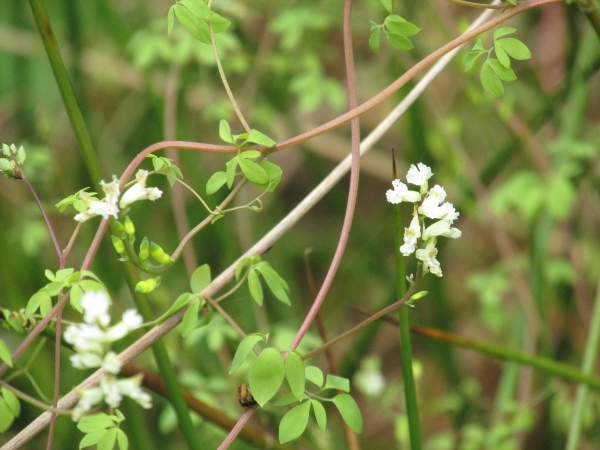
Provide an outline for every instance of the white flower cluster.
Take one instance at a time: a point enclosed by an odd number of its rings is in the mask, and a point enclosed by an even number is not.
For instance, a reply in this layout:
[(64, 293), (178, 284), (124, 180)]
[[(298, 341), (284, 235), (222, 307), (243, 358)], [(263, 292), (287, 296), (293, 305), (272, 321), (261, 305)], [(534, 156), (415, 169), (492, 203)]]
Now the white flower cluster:
[(106, 219), (110, 216), (116, 218), (120, 210), (124, 210), (134, 202), (141, 200), (148, 199), (154, 201), (162, 196), (162, 191), (155, 187), (147, 188), (146, 183), (149, 172), (145, 170), (139, 170), (136, 175), (135, 183), (123, 194), (119, 202), (120, 190), (119, 181), (114, 175), (111, 183), (100, 182), (105, 195), (105, 199), (99, 200), (84, 191), (80, 192), (80, 197), (84, 202), (87, 208), (75, 216), (75, 220), (82, 222), (99, 215)]
[(73, 346), (76, 352), (70, 358), (74, 367), (82, 369), (93, 368), (101, 368), (105, 371), (98, 386), (86, 389), (80, 393), (81, 397), (73, 412), (73, 418), (76, 422), (90, 409), (104, 400), (108, 405), (114, 408), (118, 407), (123, 397), (128, 396), (145, 408), (151, 408), (151, 397), (140, 389), (142, 375), (136, 376), (126, 379), (117, 379), (117, 375), (120, 371), (121, 365), (116, 353), (110, 350), (112, 343), (122, 338), (131, 331), (140, 327), (144, 321), (136, 310), (132, 309), (125, 311), (121, 322), (109, 328), (111, 319), (108, 313), (110, 298), (103, 292), (86, 292), (81, 299), (81, 305), (84, 311), (84, 323), (71, 325), (65, 330), (64, 339)]
[[(430, 168), (420, 162), (416, 167), (412, 164), (407, 174), (407, 182), (420, 187), (420, 192), (409, 191), (407, 185), (397, 179), (392, 182), (393, 188), (386, 192), (387, 201), (395, 205), (402, 202), (416, 203), (409, 228), (405, 228), (404, 242), (399, 251), (406, 257), (416, 251), (416, 258), (423, 262), (424, 273), (430, 272), (439, 277), (443, 276), (439, 261), (436, 258), (438, 251), (436, 247), (437, 236), (456, 238), (461, 237), (461, 231), (452, 227), (453, 222), (459, 215), (452, 204), (444, 201), (446, 197), (446, 193), (443, 187), (436, 185), (432, 188), (428, 189), (428, 181), (433, 174)], [(425, 227), (425, 218), (436, 220), (433, 224)], [(420, 237), (423, 245), (418, 245)]]

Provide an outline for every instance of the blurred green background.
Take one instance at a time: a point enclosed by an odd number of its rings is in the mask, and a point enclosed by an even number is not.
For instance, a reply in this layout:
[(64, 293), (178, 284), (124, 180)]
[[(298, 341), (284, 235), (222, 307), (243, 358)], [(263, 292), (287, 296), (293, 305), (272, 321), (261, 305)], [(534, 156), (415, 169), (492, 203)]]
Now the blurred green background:
[[(422, 288), (430, 293), (411, 310), (411, 322), (534, 353), (580, 366), (600, 267), (598, 150), (600, 143), (600, 42), (576, 7), (561, 4), (529, 12), (506, 24), (518, 29), (517, 36), (532, 49), (532, 60), (514, 64), (519, 80), (505, 85), (506, 95), (498, 100), (483, 92), (477, 72), (462, 72), (463, 51), (363, 160), (357, 208), (349, 245), (321, 314), (330, 338), (395, 300), (393, 214), (384, 196), (392, 177), (391, 147), (395, 148), (402, 179), (411, 163), (423, 162), (433, 168), (433, 183), (443, 184), (460, 215), (456, 225), (464, 233), (460, 239), (440, 244), (441, 280), (428, 275)], [(243, 131), (223, 90), (210, 46), (196, 42), (178, 23), (168, 38), (166, 14), (171, 3), (163, 1), (46, 1), (54, 29), (106, 179), (121, 173), (136, 154), (164, 137), (219, 144), (218, 120), (228, 119), (235, 134)], [(213, 8), (233, 24), (216, 39), (230, 85), (250, 125), (280, 142), (338, 116), (346, 109), (340, 2), (219, 0)], [(576, 385), (536, 373), (528, 386), (518, 366), (414, 335), (413, 343), (424, 444), (427, 449), (563, 448)], [(76, 226), (71, 213), (59, 214), (54, 204), (90, 184), (28, 3), (0, 0), (0, 141), (26, 146), (26, 171), (48, 212), (63, 249)], [(311, 305), (304, 258), (310, 248), (309, 263), (318, 284), (324, 277), (339, 238), (349, 183), (347, 176), (264, 256), (290, 284), (291, 308), (269, 297), (259, 310), (244, 287), (221, 304), (247, 332), (269, 332), (281, 349), (288, 345)], [(208, 263), (215, 276), (268, 231), (350, 152), (349, 125), (269, 157), (283, 168), (283, 180), (274, 193), (263, 198), (264, 208), (259, 214), (245, 210), (232, 213), (195, 237), (191, 245), (197, 265)], [(407, 448), (397, 326), (381, 322), (362, 334), (333, 348), (342, 375), (349, 377), (366, 423), (359, 442), (368, 449)], [(369, 19), (381, 23), (386, 13), (378, 0), (356, 2), (353, 15), (353, 35), (359, 103), (368, 100), (422, 58), (460, 33), (479, 12), (443, 2), (398, 2), (394, 11), (422, 28), (410, 52), (399, 52), (385, 42), (377, 56), (368, 47)], [(45, 282), (44, 269), (58, 270), (58, 262), (43, 221), (24, 184), (1, 178), (0, 183), (0, 307), (18, 311)], [(165, 339), (182, 384), (235, 419), (241, 412), (234, 392), (243, 379), (226, 375), (239, 338), (218, 318), (185, 341), (174, 331)], [(154, 395), (155, 407), (143, 414), (130, 405), (124, 407), (131, 448), (184, 448), (166, 401)], [(150, 182), (166, 192), (162, 200), (131, 210), (139, 237), (145, 235), (171, 252), (179, 243), (167, 182), (155, 176)], [(109, 287), (115, 305), (122, 311), (133, 305), (110, 241), (106, 238), (92, 268)], [(183, 151), (177, 153), (185, 181), (202, 194), (210, 174), (223, 169), (227, 157)], [(45, 396), (52, 396), (53, 343), (40, 341), (21, 359)], [(331, 409), (329, 430), (323, 434), (312, 421), (306, 434), (289, 448), (347, 448), (340, 417)], [(164, 277), (152, 300), (158, 317), (190, 284), (181, 260)], [(591, 396), (581, 449), (600, 446), (600, 398)], [(410, 85), (359, 119), (365, 137), (408, 92)], [(78, 268), (96, 230), (97, 218), (84, 225), (66, 266)], [(69, 419), (60, 419), (54, 448), (76, 448), (81, 435)], [(205, 419), (198, 419), (198, 432), (208, 448), (216, 448), (226, 433)], [(253, 424), (276, 432), (282, 408), (268, 407), (253, 417)], [(184, 194), (188, 226), (193, 227), (206, 216), (205, 211), (191, 195)], [(40, 411), (24, 405), (23, 414), (8, 432), (0, 436), (0, 444), (34, 419)], [(79, 382), (82, 373), (69, 369), (68, 354), (64, 357), (63, 393)], [(384, 375), (385, 389), (370, 394), (367, 374)], [(14, 349), (23, 337), (0, 329), (1, 338)], [(133, 362), (155, 370), (151, 354), (144, 354)], [(22, 376), (12, 381), (20, 388), (33, 393), (32, 384)], [(251, 200), (258, 191), (248, 187), (240, 196), (239, 205)], [(46, 445), (43, 432), (28, 448)], [(214, 206), (225, 196), (220, 192), (207, 200)], [(316, 346), (320, 339), (315, 330), (306, 340)], [(327, 370), (324, 357), (311, 361)], [(168, 119), (169, 98), (176, 115)], [(251, 448), (239, 440), (232, 448)]]

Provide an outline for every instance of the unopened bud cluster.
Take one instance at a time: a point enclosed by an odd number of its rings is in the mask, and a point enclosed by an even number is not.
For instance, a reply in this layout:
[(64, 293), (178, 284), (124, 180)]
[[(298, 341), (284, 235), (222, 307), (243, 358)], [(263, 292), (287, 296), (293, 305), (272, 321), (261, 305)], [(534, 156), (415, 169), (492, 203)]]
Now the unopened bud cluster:
[[(406, 257), (415, 252), (417, 259), (423, 263), (424, 273), (430, 272), (439, 277), (443, 276), (439, 261), (436, 258), (438, 252), (436, 245), (438, 236), (450, 237), (455, 239), (461, 236), (461, 231), (451, 226), (459, 215), (452, 204), (445, 201), (446, 193), (443, 187), (436, 185), (429, 190), (428, 181), (433, 174), (430, 168), (420, 162), (416, 167), (412, 164), (407, 174), (407, 182), (420, 188), (419, 192), (409, 190), (407, 185), (397, 179), (392, 182), (393, 188), (386, 192), (387, 201), (395, 205), (402, 202), (414, 203), (413, 217), (408, 228), (405, 228), (404, 243), (400, 248), (400, 252)], [(432, 219), (433, 223), (426, 225)]]

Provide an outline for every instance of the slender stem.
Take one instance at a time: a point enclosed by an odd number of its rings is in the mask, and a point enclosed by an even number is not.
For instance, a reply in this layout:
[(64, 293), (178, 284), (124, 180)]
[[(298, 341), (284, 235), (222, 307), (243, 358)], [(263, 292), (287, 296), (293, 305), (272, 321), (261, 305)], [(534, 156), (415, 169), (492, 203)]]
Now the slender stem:
[[(352, 151), (349, 192), (344, 220), (340, 237), (333, 259), (320, 290), (310, 310), (290, 346), (291, 349), (296, 349), (313, 322), (325, 299), (339, 266), (348, 241), (356, 204), (360, 167), (360, 132), (358, 119), (353, 118), (351, 123)], [(352, 6), (352, 0), (346, 0), (344, 11), (344, 53), (345, 57), (349, 104), (351, 110), (356, 108), (357, 102), (354, 75), (354, 62), (353, 57), (350, 21)]]
[[(209, 21), (209, 30), (211, 42), (217, 66), (223, 85), (234, 110), (239, 120), (246, 131), (250, 133), (251, 129), (244, 116), (232, 92), (224, 71), (222, 65), (214, 33), (212, 18)], [(213, 0), (209, 0), (208, 5), (210, 9)]]
[(52, 225), (46, 212), (36, 192), (25, 173), (23, 167), (19, 167), (21, 178), (26, 184), (35, 201), (39, 208), (45, 222), (53, 243), (59, 259), (61, 258), (62, 252)]
[(305, 360), (313, 357), (346, 338), (355, 334), (376, 320), (397, 309), (405, 305), (415, 292), (421, 276), (419, 268), (416, 279), (407, 292), (401, 299), (372, 315), (349, 330), (334, 338), (317, 348), (303, 355), (302, 359)]
[[(411, 450), (421, 450), (421, 435), (417, 396), (414, 377), (410, 333), (410, 325), (409, 314), (410, 308), (399, 308), (398, 312), (400, 347), (400, 355), (403, 378), (404, 391), (406, 410), (407, 415)], [(403, 242), (404, 229), (400, 204), (393, 204), (395, 236), (395, 243), (394, 250), (396, 257), (396, 298), (400, 298), (406, 293), (406, 282), (405, 259), (399, 249)]]
[(505, 4), (503, 5), (498, 5), (479, 3), (463, 0), (447, 0), (451, 3), (457, 4), (457, 5), (469, 7), (479, 9), (506, 9), (514, 6)]
[(99, 182), (103, 178), (93, 144), (80, 109), (66, 69), (44, 4), (44, 0), (29, 0), (30, 5), (47, 54), (67, 112), (73, 128), (87, 170), (97, 192), (101, 192), (101, 186)]
[(55, 414), (70, 415), (71, 411), (64, 409), (53, 407), (42, 402), (17, 389), (8, 383), (0, 379), (0, 386), (10, 391), (20, 398), (24, 401), (43, 410), (51, 412)]
[[(600, 283), (599, 281), (593, 312), (591, 319), (591, 324), (582, 365), (581, 372), (587, 375), (592, 375), (600, 346)], [(578, 449), (582, 423), (584, 418), (584, 410), (587, 400), (589, 388), (585, 385), (580, 385), (578, 388), (570, 425), (566, 448), (568, 450), (574, 450)]]
[(412, 325), (411, 331), (415, 333), (452, 344), (452, 345), (469, 349), (494, 357), (507, 360), (515, 361), (551, 375), (575, 382), (584, 384), (596, 391), (600, 391), (600, 377), (595, 377), (591, 375), (580, 372), (577, 368), (567, 364), (561, 363), (549, 358), (528, 354), (508, 348), (492, 344), (475, 341), (455, 334), (432, 328), (417, 326)]
[[(164, 381), (168, 394), (169, 399), (177, 417), (179, 427), (186, 442), (190, 450), (198, 449), (202, 447), (198, 434), (191, 419), (190, 412), (187, 406), (177, 379), (177, 376), (173, 366), (170, 361), (164, 342), (158, 339), (152, 346), (152, 350)], [(125, 270), (126, 279), (136, 306), (138, 310), (146, 322), (153, 320), (153, 313), (146, 296), (137, 292), (132, 287), (136, 285), (134, 267), (130, 265), (129, 270)]]

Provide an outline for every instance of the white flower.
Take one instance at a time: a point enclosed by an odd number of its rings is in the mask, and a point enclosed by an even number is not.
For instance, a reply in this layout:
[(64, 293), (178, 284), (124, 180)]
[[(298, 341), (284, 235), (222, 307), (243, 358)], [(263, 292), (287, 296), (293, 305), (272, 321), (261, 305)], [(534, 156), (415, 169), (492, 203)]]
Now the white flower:
[(74, 346), (75, 350), (79, 353), (94, 353), (101, 354), (104, 350), (104, 332), (98, 325), (82, 324), (75, 325), (70, 325), (66, 330), (64, 336), (65, 340)]
[(148, 199), (153, 201), (161, 197), (162, 193), (158, 188), (146, 188), (146, 182), (149, 172), (145, 170), (139, 170), (136, 175), (136, 183), (128, 189), (123, 195), (119, 203), (120, 208), (124, 209), (136, 201)]
[(404, 244), (400, 247), (400, 251), (404, 256), (408, 256), (414, 252), (417, 244), (417, 240), (421, 235), (421, 228), (420, 226), (417, 211), (413, 215), (409, 228), (405, 228), (404, 239)]
[(134, 330), (142, 326), (143, 320), (140, 314), (134, 309), (130, 309), (125, 311), (123, 315), (122, 320), (127, 326), (130, 330)]
[(425, 248), (416, 250), (416, 257), (423, 262), (424, 273), (430, 272), (436, 276), (441, 277), (442, 273), (439, 261), (436, 258), (438, 251), (435, 246), (437, 241), (433, 237), (427, 244)]
[(151, 407), (151, 397), (140, 388), (143, 376), (139, 374), (130, 378), (117, 381), (118, 388), (120, 393), (129, 397), (135, 401), (143, 407), (147, 409)]
[(103, 326), (107, 326), (110, 322), (110, 316), (108, 313), (108, 309), (110, 304), (110, 300), (107, 294), (101, 291), (89, 291), (84, 293), (81, 299), (81, 305), (84, 310), (84, 321), (90, 324), (98, 323)]
[(87, 208), (75, 216), (75, 220), (82, 222), (86, 221), (91, 218), (100, 215), (107, 220), (109, 216), (118, 217), (119, 209), (117, 204), (120, 191), (118, 181), (113, 175), (113, 181), (109, 183), (102, 181), (100, 182), (106, 195), (103, 200), (99, 200), (84, 191), (79, 192), (79, 198), (83, 201)]
[(103, 390), (99, 387), (94, 387), (83, 390), (80, 394), (80, 399), (73, 411), (73, 415), (72, 417), (74, 421), (78, 421), (82, 416), (94, 406), (102, 401), (104, 397)]
[(398, 179), (392, 181), (393, 190), (388, 190), (386, 193), (387, 200), (389, 203), (396, 204), (403, 202), (416, 202), (421, 200), (421, 194), (413, 191), (409, 191), (407, 186)]
[(433, 174), (430, 168), (422, 163), (418, 163), (418, 168), (413, 165), (412, 164), (407, 174), (407, 179), (408, 183), (416, 185), (421, 187), (427, 184), (427, 182)]
[(76, 368), (82, 369), (93, 368), (99, 367), (102, 363), (102, 359), (100, 355), (93, 353), (77, 353), (70, 356), (71, 364)]
[(113, 174), (113, 179), (111, 182), (107, 183), (102, 180), (100, 183), (104, 192), (105, 192), (105, 197), (104, 201), (108, 203), (117, 204), (120, 194), (120, 187), (119, 180)]
[(451, 203), (447, 202), (441, 206), (444, 211), (444, 213), (442, 217), (441, 218), (451, 224), (458, 218), (459, 214)]
[(102, 362), (102, 368), (105, 372), (117, 375), (119, 373), (121, 368), (121, 364), (116, 353), (110, 350), (105, 356)]

